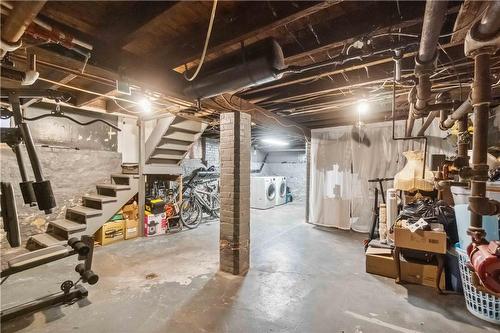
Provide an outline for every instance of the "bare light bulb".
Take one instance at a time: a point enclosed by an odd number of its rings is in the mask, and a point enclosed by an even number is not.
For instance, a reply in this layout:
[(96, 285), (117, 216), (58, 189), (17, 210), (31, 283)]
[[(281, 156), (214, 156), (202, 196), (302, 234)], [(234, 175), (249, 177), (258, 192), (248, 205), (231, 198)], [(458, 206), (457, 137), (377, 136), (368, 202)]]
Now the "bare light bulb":
[(152, 108), (152, 106), (151, 101), (147, 98), (142, 98), (138, 103), (138, 104), (143, 112), (146, 113), (150, 113)]
[(357, 106), (357, 110), (359, 114), (364, 114), (368, 111), (370, 107), (369, 108), (369, 104), (366, 100), (362, 100), (358, 102)]

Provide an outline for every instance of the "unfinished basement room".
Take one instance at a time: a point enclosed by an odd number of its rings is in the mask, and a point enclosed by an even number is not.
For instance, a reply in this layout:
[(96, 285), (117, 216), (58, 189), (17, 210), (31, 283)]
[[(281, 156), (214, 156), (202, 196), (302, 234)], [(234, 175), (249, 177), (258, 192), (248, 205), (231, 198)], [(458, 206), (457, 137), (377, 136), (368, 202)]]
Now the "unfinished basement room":
[(264, 333), (383, 333), (500, 332), (500, 0), (286, 1), (1, 1), (0, 178), (1, 201), (0, 258), (1, 333)]

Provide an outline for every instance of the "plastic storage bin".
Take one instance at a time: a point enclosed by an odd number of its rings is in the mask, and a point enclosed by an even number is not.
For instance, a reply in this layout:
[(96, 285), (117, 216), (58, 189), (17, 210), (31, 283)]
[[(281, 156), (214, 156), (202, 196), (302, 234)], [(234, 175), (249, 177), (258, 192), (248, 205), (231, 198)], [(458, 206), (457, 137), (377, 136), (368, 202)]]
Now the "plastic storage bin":
[[(467, 248), (471, 241), (470, 236), (467, 235), (467, 230), (470, 223), (470, 212), (468, 209), (468, 198), (470, 194), (470, 190), (465, 188), (452, 186), (451, 189), (455, 204), (455, 213), (460, 244), (460, 248), (465, 249)], [(486, 238), (488, 241), (493, 240), (498, 240), (500, 235), (500, 225), (498, 216), (483, 216), (483, 227), (487, 233)], [(488, 198), (500, 201), (500, 182), (489, 182), (487, 185), (487, 196)]]
[(500, 298), (494, 296), (477, 290), (472, 283), (471, 272), (467, 266), (469, 259), (465, 250), (458, 248), (456, 248), (459, 258), (460, 271), (466, 304), (467, 309), (474, 315), (479, 318), (495, 324), (500, 325)]

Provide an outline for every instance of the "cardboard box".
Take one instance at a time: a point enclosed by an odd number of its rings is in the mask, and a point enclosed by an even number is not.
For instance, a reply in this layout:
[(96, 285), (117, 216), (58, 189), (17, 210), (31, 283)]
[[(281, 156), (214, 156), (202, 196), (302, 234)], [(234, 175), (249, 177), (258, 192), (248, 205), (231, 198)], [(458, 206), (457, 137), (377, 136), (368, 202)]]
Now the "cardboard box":
[(161, 235), (166, 233), (168, 224), (166, 218), (165, 212), (160, 214), (146, 214), (144, 218), (144, 235), (148, 237), (153, 236)]
[[(424, 264), (413, 262), (403, 261), (402, 259), (401, 264), (401, 279), (405, 282), (423, 285), (431, 287), (436, 287), (436, 283), (438, 267), (436, 265), (428, 264)], [(440, 288), (445, 290), (445, 281), (444, 270), (441, 275), (440, 284)]]
[(123, 206), (122, 210), (121, 210), (123, 215), (125, 219), (134, 220), (138, 220), (138, 206), (136, 202), (135, 201), (131, 204)]
[(124, 239), (125, 220), (119, 220), (117, 221), (107, 222), (96, 232), (95, 236), (95, 240), (102, 245), (106, 245)]
[(138, 225), (139, 227), (138, 220), (136, 219), (130, 219), (125, 220), (125, 240), (131, 239), (137, 237), (138, 235)]
[(395, 246), (399, 247), (436, 253), (445, 254), (447, 249), (447, 240), (445, 232), (437, 231), (428, 231), (418, 230), (412, 233), (410, 230), (402, 228), (394, 228), (395, 232), (394, 238), (395, 242)]
[[(437, 286), (436, 285), (437, 272), (438, 268), (436, 265), (405, 261), (402, 257), (400, 264), (401, 274), (401, 280), (405, 282), (423, 285), (433, 287)], [(396, 277), (396, 266), (392, 254), (388, 254), (387, 249), (377, 249), (369, 247), (366, 253), (366, 272), (369, 273), (395, 279)], [(440, 284), (441, 289), (445, 289), (445, 277), (443, 272), (441, 277)]]
[(374, 248), (369, 247), (366, 253), (366, 272), (369, 273), (391, 278), (396, 279), (396, 268), (394, 260), (390, 249), (389, 254), (385, 253), (386, 254), (376, 254), (377, 251), (369, 250)]

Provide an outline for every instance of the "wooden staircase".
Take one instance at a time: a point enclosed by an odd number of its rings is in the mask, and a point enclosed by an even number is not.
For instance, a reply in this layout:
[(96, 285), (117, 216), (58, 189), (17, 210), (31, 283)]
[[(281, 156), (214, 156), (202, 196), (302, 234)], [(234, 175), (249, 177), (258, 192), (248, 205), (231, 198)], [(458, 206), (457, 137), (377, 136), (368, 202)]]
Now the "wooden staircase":
[(35, 235), (29, 238), (27, 245), (28, 249), (33, 250), (66, 243), (69, 238), (74, 237), (78, 237), (83, 234), (92, 235), (107, 221), (123, 207), (138, 191), (139, 175), (117, 174), (111, 175), (111, 183), (107, 184), (96, 184), (97, 194), (88, 195), (82, 196), (82, 205), (69, 208), (66, 209), (65, 218), (49, 222), (49, 224), (45, 233)]
[(174, 116), (160, 118), (145, 144), (145, 157), (144, 174), (160, 174), (179, 175), (183, 173), (180, 164), (194, 142), (198, 140), (208, 124), (192, 120), (188, 120)]
[[(83, 234), (92, 235), (127, 203), (132, 197), (138, 193), (139, 185), (139, 176), (126, 174), (112, 174), (110, 183), (96, 185), (96, 194), (82, 196), (82, 206), (77, 206), (66, 209), (65, 218), (49, 222), (46, 232), (32, 236), (28, 239), (27, 248), (33, 250), (66, 243), (69, 238), (78, 237)], [(182, 169), (180, 165), (193, 143), (197, 141), (205, 129), (207, 124), (174, 116), (170, 116), (158, 119), (157, 123), (145, 144), (145, 156), (144, 174), (159, 174), (182, 175)]]

